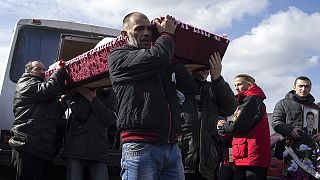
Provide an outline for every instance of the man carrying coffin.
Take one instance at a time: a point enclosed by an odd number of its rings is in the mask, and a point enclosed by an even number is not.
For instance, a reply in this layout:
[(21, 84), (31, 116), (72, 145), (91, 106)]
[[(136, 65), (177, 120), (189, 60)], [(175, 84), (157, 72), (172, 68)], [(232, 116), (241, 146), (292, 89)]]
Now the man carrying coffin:
[(121, 173), (122, 179), (134, 180), (170, 179), (180, 180), (184, 179), (184, 172), (182, 163), (181, 152), (177, 142), (181, 139), (181, 128), (180, 105), (184, 100), (184, 95), (181, 93), (194, 93), (198, 87), (182, 64), (172, 62), (175, 45), (175, 39), (174, 34), (177, 25), (175, 19), (171, 16), (167, 15), (161, 23), (159, 19), (155, 19), (157, 29), (161, 35), (156, 41), (154, 46), (151, 47), (151, 24), (148, 18), (143, 14), (136, 11), (125, 16), (123, 23), (123, 28), (122, 35), (128, 38), (128, 44), (111, 52), (108, 57), (109, 72), (112, 85), (118, 101), (118, 116), (117, 125), (121, 132), (122, 153), (121, 166)]
[(39, 60), (30, 60), (25, 66), (25, 72), (18, 81), (14, 95), (13, 104), (13, 111), (15, 118), (12, 130), (13, 135), (8, 144), (13, 147), (13, 153), (12, 160), (17, 171), (16, 176), (16, 180), (38, 180), (51, 179), (52, 162), (58, 150), (58, 126), (62, 118), (64, 111), (59, 101), (58, 95), (63, 92), (65, 85), (65, 81), (68, 77), (64, 69), (60, 67), (60, 62), (56, 62), (54, 65), (56, 70), (46, 82), (44, 79), (44, 66)]

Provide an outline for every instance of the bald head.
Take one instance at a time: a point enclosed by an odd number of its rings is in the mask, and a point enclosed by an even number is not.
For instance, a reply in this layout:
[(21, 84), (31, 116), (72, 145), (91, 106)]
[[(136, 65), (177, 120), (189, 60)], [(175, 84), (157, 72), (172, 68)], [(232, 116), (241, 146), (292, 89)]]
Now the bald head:
[(28, 73), (29, 73), (35, 76), (39, 77), (44, 78), (45, 68), (42, 62), (37, 60), (32, 60), (28, 62), (25, 66), (25, 72)]
[(146, 49), (151, 47), (151, 24), (149, 20), (146, 15), (143, 14), (138, 12), (132, 12), (125, 16), (123, 20), (123, 31), (121, 32), (122, 36), (127, 37), (129, 46), (130, 45), (138, 48), (142, 48)]
[(123, 30), (127, 31), (128, 30), (135, 24), (135, 19), (147, 19), (149, 21), (148, 17), (142, 13), (138, 12), (133, 12), (128, 14), (124, 17), (123, 22)]

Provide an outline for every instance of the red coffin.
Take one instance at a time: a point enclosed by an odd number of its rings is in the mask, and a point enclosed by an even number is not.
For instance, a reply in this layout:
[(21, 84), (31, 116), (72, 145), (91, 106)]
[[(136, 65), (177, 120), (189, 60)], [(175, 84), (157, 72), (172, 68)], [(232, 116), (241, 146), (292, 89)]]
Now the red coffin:
[[(218, 51), (222, 59), (224, 55), (227, 47), (230, 41), (224, 37), (219, 36), (187, 24), (179, 22), (175, 34), (176, 42), (176, 46), (174, 54), (174, 58), (186, 66), (189, 71), (196, 69), (205, 68), (209, 67), (208, 61), (211, 54)], [(126, 39), (121, 36), (106, 44), (88, 51), (66, 62), (65, 68), (70, 78), (66, 85), (70, 88), (78, 86), (83, 86), (91, 88), (103, 87), (110, 86), (111, 84), (108, 73), (107, 57), (112, 49), (122, 46), (127, 43)], [(160, 36), (154, 24), (152, 25), (153, 43)], [(46, 78), (50, 77), (54, 70), (53, 69), (46, 71)]]
[[(107, 57), (110, 52), (114, 49), (122, 46), (127, 43), (127, 40), (121, 36), (112, 41), (99, 47), (94, 48), (70, 60), (65, 62), (65, 67), (66, 71), (69, 76), (69, 80), (66, 82), (69, 89), (70, 88), (81, 86), (92, 88), (104, 87), (111, 86), (111, 83), (109, 77), (108, 70)], [(55, 70), (49, 68), (49, 70), (45, 72), (46, 79), (50, 77)]]
[[(211, 54), (215, 52), (219, 52), (221, 58), (223, 58), (228, 45), (230, 41), (224, 36), (220, 36), (195, 27), (191, 25), (178, 21), (178, 25), (175, 32), (176, 46), (174, 54), (174, 58), (180, 62), (186, 65), (189, 70), (199, 69), (200, 68), (204, 68), (209, 69), (209, 64), (208, 60), (209, 60)], [(158, 38), (160, 34), (159, 34), (155, 25), (152, 25), (153, 43)]]

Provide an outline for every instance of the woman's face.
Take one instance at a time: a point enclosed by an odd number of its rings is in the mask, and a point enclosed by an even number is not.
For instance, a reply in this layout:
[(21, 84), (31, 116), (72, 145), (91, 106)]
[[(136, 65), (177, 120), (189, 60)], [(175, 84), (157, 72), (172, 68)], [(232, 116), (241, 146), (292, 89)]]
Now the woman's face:
[(250, 86), (250, 84), (245, 81), (242, 77), (238, 77), (234, 79), (234, 84), (236, 92), (239, 93), (243, 91), (246, 91)]

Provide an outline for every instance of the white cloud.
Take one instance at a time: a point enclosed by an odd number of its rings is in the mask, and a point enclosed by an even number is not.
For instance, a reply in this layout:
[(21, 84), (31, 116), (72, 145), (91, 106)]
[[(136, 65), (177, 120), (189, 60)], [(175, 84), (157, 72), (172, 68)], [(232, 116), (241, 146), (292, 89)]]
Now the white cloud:
[[(1, 83), (5, 72), (6, 64), (9, 52), (9, 47), (10, 39), (12, 34), (12, 30), (6, 29), (0, 26), (0, 81)], [(2, 85), (0, 82), (0, 90)]]
[(294, 7), (290, 7), (287, 12), (279, 12), (272, 15), (263, 21), (256, 27), (252, 28), (250, 32), (232, 41), (224, 59), (224, 73), (231, 81), (233, 76), (239, 73), (245, 73), (253, 75), (256, 79), (257, 83), (261, 85), (268, 94), (266, 95), (270, 98), (268, 101), (268, 110), (272, 111), (275, 102), (281, 99), (293, 86), (294, 79), (309, 68), (319, 66), (320, 45), (319, 47), (320, 37), (318, 30), (320, 27), (320, 13), (307, 14)]
[(114, 24), (121, 24), (122, 17), (132, 11), (141, 11), (151, 18), (171, 14), (182, 21), (189, 23), (208, 30), (215, 30), (230, 26), (232, 21), (232, 20), (241, 18), (246, 14), (253, 14), (258, 13), (268, 5), (267, 0), (260, 1), (258, 2), (254, 0), (231, 0), (227, 1), (209, 0), (199, 0), (195, 3), (193, 0), (179, 1), (173, 2), (168, 0), (155, 2), (146, 0), (134, 1), (116, 0), (118, 1), (97, 1), (75, 0), (66, 1), (60, 0), (58, 2), (62, 4), (68, 9), (74, 12), (80, 12), (85, 16), (93, 18), (98, 23), (107, 25)]
[(25, 17), (31, 17), (35, 18), (53, 16), (55, 13), (55, 15), (59, 15), (61, 13), (57, 5), (58, 4), (53, 1), (47, 0), (40, 1), (28, 0), (14, 0), (16, 1), (8, 0), (2, 0), (0, 3), (0, 10), (1, 14), (11, 15), (9, 14)]
[(318, 98), (320, 97), (320, 83), (319, 85), (318, 81), (316, 85), (314, 81), (314, 85), (313, 83), (311, 92), (314, 97), (315, 97), (317, 101), (315, 102), (320, 102), (320, 100), (316, 98)]
[(28, 18), (46, 18), (78, 21), (117, 28), (121, 27), (122, 18), (128, 13), (134, 11), (139, 11), (145, 13), (148, 17), (153, 18), (170, 14), (182, 21), (205, 29), (209, 31), (215, 31), (219, 29), (231, 26), (233, 20), (240, 19), (246, 14), (252, 15), (263, 11), (268, 4), (268, 0), (230, 0), (226, 1), (210, 0), (199, 0), (195, 2), (194, 0), (177, 1), (173, 2), (168, 0), (158, 1), (157, 2), (144, 0), (136, 1), (115, 0), (111, 1), (95, 0), (90, 1), (86, 0), (58, 0), (54, 1), (48, 0), (37, 1), (31, 0), (18, 0), (14, 1), (8, 0), (0, 1), (0, 12), (3, 14), (10, 14), (19, 15)]

